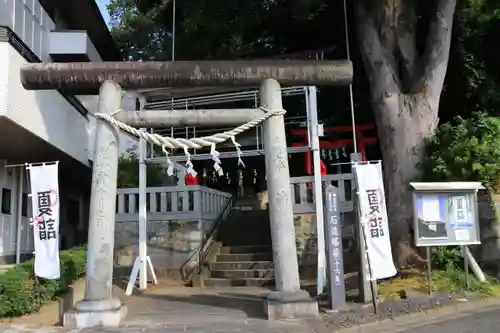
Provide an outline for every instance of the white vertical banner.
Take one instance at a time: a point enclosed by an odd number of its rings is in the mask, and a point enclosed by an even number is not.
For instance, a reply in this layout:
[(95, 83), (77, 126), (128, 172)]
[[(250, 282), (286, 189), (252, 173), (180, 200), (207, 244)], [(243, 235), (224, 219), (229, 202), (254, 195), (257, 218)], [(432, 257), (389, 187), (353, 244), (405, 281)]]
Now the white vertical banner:
[(370, 267), (370, 279), (375, 280), (382, 279), (394, 276), (397, 272), (393, 260), (390, 240), (388, 219), (386, 205), (381, 163), (357, 164), (353, 165), (356, 178), (357, 184), (361, 222), (365, 236)]
[(34, 235), (34, 246), (35, 254), (34, 271), (36, 276), (46, 279), (58, 279), (60, 275), (59, 244), (59, 226), (60, 210), (58, 176), (58, 163), (52, 164), (35, 166), (29, 165), (27, 168), (29, 172), (31, 189), (32, 213), (33, 211), (32, 223)]

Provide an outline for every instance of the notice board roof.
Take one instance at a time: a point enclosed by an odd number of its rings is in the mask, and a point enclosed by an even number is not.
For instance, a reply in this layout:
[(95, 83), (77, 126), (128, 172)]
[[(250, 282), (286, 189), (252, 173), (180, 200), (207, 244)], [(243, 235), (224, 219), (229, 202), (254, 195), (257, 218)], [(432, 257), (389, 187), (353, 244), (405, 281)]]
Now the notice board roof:
[(456, 190), (467, 191), (472, 191), (476, 190), (485, 189), (481, 182), (411, 182), (410, 185), (414, 190), (419, 191), (452, 191)]

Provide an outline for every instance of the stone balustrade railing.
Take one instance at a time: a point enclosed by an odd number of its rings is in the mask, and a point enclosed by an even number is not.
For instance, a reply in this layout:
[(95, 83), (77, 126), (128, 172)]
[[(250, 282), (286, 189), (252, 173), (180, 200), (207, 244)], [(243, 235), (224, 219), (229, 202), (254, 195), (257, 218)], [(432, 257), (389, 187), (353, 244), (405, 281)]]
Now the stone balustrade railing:
[[(149, 221), (160, 220), (198, 220), (202, 219), (207, 220), (213, 220), (217, 218), (227, 201), (232, 196), (228, 193), (201, 186), (195, 185), (193, 186), (181, 186), (147, 187), (146, 192), (147, 199), (146, 204), (147, 212)], [(130, 222), (138, 220), (139, 197), (139, 188), (123, 188), (117, 190), (117, 209), (116, 222)]]

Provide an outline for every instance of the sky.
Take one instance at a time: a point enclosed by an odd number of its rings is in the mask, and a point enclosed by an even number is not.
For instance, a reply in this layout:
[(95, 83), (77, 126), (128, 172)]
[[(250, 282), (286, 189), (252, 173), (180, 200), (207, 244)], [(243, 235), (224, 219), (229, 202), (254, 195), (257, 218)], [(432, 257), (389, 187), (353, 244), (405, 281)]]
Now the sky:
[(110, 17), (107, 10), (106, 6), (108, 5), (109, 1), (110, 0), (96, 0), (97, 3), (106, 23), (109, 26)]

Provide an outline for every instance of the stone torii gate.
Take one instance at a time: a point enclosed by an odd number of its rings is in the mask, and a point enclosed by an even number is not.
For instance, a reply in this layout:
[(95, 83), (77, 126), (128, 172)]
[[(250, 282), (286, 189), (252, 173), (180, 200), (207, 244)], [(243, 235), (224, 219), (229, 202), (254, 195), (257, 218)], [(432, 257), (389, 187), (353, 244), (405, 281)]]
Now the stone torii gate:
[[(192, 125), (215, 124), (219, 121), (226, 124), (247, 122), (258, 117), (263, 118), (265, 154), (273, 255), (275, 271), (276, 290), (269, 293), (265, 301), (269, 319), (297, 318), (318, 315), (318, 305), (300, 286), (290, 186), (290, 181), (280, 83), (284, 85), (349, 85), (352, 80), (352, 64), (348, 61), (332, 61), (261, 60), (253, 61), (140, 62), (66, 63), (28, 64), (21, 69), (21, 80), (25, 89), (32, 90), (58, 89), (73, 94), (94, 94), (99, 90), (94, 166), (93, 167), (84, 299), (80, 301), (64, 317), (65, 326), (76, 328), (99, 326), (117, 327), (126, 314), (126, 307), (117, 299), (112, 297), (113, 258), (116, 196), (119, 143), (117, 127), (123, 129), (128, 125), (144, 128), (158, 126), (173, 126), (180, 123)], [(216, 115), (211, 111), (193, 110), (189, 112), (172, 110), (149, 112), (142, 114), (132, 111), (121, 111), (122, 89), (206, 86), (248, 87), (260, 85), (260, 98), (261, 108), (234, 110)], [(175, 148), (190, 148), (193, 142), (174, 142), (164, 139), (153, 143), (171, 145)], [(205, 146), (220, 142), (208, 136), (206, 142), (196, 143)]]

